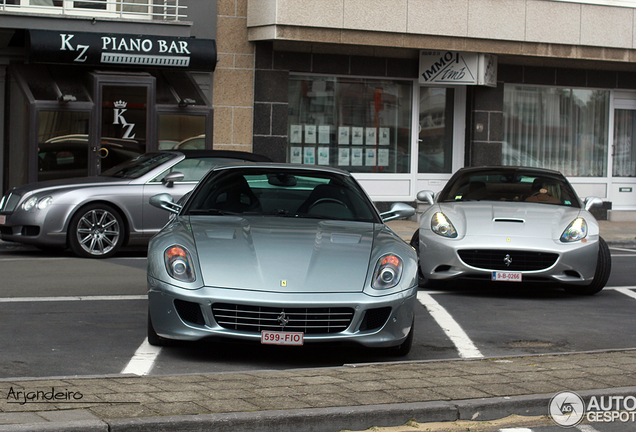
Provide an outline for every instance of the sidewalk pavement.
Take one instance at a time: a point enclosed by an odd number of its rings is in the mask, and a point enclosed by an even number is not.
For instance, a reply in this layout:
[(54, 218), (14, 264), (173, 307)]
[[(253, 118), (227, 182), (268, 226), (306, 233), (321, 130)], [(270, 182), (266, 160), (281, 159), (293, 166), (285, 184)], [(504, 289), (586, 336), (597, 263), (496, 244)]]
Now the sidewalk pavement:
[[(500, 358), (440, 360), (347, 365), (327, 368), (188, 375), (150, 376), (121, 375), (105, 376), (0, 379), (0, 431), (65, 431), (144, 432), (168, 431), (263, 432), (276, 431), (331, 432), (403, 425), (411, 420), (419, 423), (501, 419), (510, 415), (546, 416), (551, 398), (560, 391), (575, 391), (587, 401), (592, 396), (636, 396), (636, 349), (594, 352), (519, 356)], [(610, 245), (636, 246), (636, 223), (601, 221), (601, 234)], [(388, 224), (408, 242), (418, 224), (411, 221), (395, 221)]]

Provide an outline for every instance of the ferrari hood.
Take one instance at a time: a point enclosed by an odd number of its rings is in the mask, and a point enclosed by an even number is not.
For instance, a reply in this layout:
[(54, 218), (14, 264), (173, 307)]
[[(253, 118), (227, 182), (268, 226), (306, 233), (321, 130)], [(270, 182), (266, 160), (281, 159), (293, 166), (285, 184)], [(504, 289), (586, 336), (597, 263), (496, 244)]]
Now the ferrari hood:
[(457, 203), (440, 203), (440, 209), (450, 220), (454, 224), (459, 236), (470, 236), (477, 235), (494, 237), (499, 236), (509, 236), (513, 234), (518, 237), (558, 239), (564, 230), (580, 213), (580, 209), (546, 204), (481, 201), (477, 202)]
[(197, 250), (204, 285), (209, 286), (277, 292), (361, 292), (364, 287), (376, 230), (382, 226), (371, 223), (273, 217), (224, 217), (214, 221), (207, 217), (191, 217), (190, 224)]

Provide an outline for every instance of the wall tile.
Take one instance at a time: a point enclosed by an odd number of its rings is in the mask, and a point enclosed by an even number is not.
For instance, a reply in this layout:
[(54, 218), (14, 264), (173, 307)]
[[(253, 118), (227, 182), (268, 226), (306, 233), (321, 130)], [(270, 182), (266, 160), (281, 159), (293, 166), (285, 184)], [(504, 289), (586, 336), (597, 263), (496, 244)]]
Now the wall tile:
[(354, 75), (361, 75), (378, 76), (385, 77), (387, 72), (386, 65), (387, 61), (385, 58), (352, 56), (351, 59), (351, 68), (350, 73)]
[(318, 54), (313, 55), (312, 71), (316, 73), (345, 74), (349, 74), (350, 70), (349, 60), (349, 56), (334, 55)]
[(270, 157), (274, 162), (286, 162), (287, 137), (269, 136), (254, 136), (253, 141), (253, 152)]
[(526, 32), (525, 41), (555, 43), (576, 45), (580, 43), (581, 33), (581, 5), (576, 3), (570, 3), (554, 1), (547, 1), (543, 0), (537, 1), (529, 0), (526, 4)]
[(406, 32), (407, 4), (407, 0), (374, 0), (370, 3), (369, 0), (346, 0), (344, 4), (344, 28), (363, 30), (370, 30), (384, 32)]
[(233, 133), (232, 144), (240, 144), (249, 145), (252, 143), (253, 129), (253, 119), (254, 115), (252, 107), (248, 108), (235, 107), (233, 110)]
[(272, 135), (279, 136), (287, 136), (288, 132), (288, 120), (289, 104), (272, 104)]
[(272, 131), (271, 124), (271, 115), (272, 107), (271, 103), (254, 103), (254, 124), (253, 133), (256, 135), (270, 135)]
[(251, 107), (253, 103), (253, 80), (254, 72), (251, 70), (225, 69), (216, 69), (214, 76), (214, 106), (236, 106)]
[(246, 18), (229, 17), (219, 16), (217, 19), (217, 49), (219, 53), (232, 53), (253, 54), (253, 46), (248, 40), (246, 22)]
[(259, 102), (288, 102), (289, 84), (289, 73), (286, 71), (279, 71), (257, 70), (256, 72), (254, 84), (254, 101)]
[(629, 48), (633, 48), (634, 32), (634, 8), (612, 7), (608, 7), (585, 4), (581, 6), (581, 37), (580, 44), (585, 45)]
[(408, 4), (407, 29), (407, 33), (437, 35), (458, 36), (463, 37), (467, 36), (468, 26), (468, 6), (469, 0), (438, 0), (416, 1), (410, 0)]
[(523, 41), (525, 37), (526, 14), (525, 11), (525, 0), (472, 0), (469, 2), (468, 17), (468, 30), (467, 34), (469, 37), (480, 38)]
[(216, 150), (218, 144), (232, 144), (232, 107), (214, 107), (214, 126), (213, 139), (214, 147)]

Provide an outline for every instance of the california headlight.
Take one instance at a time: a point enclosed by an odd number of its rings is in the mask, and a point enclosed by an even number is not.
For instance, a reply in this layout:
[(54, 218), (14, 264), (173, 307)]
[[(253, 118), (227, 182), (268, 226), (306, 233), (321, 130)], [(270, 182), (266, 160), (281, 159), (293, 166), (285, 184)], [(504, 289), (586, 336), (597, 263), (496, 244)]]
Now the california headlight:
[(433, 216), (431, 220), (431, 230), (437, 234), (446, 237), (453, 238), (457, 238), (457, 232), (455, 228), (448, 218), (441, 212), (436, 212)]
[(173, 278), (185, 282), (191, 282), (195, 281), (195, 276), (193, 270), (193, 262), (189, 253), (186, 249), (180, 246), (170, 246), (164, 253), (164, 259), (167, 272)]
[(579, 217), (572, 221), (562, 234), (560, 238), (561, 242), (572, 242), (580, 240), (587, 236), (587, 224), (584, 219)]
[(32, 196), (25, 201), (22, 205), (23, 211), (29, 211), (35, 207), (38, 209), (42, 210), (48, 207), (52, 203), (52, 199), (49, 195), (38, 200), (38, 196)]
[(401, 258), (393, 254), (389, 254), (381, 257), (376, 264), (373, 277), (372, 287), (375, 289), (386, 289), (394, 287), (399, 283), (402, 273), (402, 268), (403, 266)]

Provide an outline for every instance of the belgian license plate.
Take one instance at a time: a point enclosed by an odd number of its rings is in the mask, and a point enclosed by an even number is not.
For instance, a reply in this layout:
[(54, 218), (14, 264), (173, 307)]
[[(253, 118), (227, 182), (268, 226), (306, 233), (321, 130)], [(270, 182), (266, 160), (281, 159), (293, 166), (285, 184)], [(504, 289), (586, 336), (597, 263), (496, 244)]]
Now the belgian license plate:
[(6, 215), (0, 215), (0, 225), (4, 225), (6, 222)]
[(303, 345), (304, 341), (304, 334), (301, 332), (292, 332), (270, 331), (261, 331), (261, 343), (264, 344), (289, 345)]
[(518, 272), (505, 272), (493, 271), (492, 274), (492, 281), (496, 281), (522, 282), (522, 273)]

